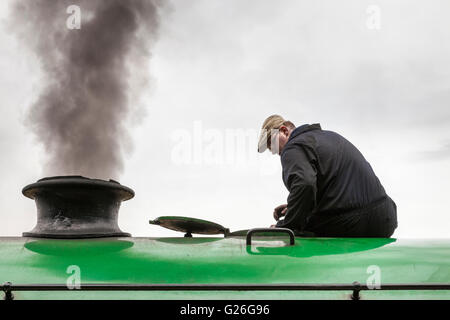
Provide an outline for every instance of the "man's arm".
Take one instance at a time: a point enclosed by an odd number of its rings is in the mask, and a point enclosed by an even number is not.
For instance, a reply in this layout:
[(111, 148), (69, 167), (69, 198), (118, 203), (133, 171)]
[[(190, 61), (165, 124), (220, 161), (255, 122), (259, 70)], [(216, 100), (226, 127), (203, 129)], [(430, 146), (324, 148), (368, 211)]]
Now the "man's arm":
[(275, 226), (282, 227), (303, 231), (307, 223), (309, 217), (316, 204), (316, 194), (317, 190), (316, 181), (316, 170), (308, 158), (304, 150), (300, 147), (294, 145), (283, 152), (281, 161), (283, 166), (283, 178), (287, 188), (290, 193), (288, 197), (288, 202), (286, 215), (284, 220), (280, 220)]

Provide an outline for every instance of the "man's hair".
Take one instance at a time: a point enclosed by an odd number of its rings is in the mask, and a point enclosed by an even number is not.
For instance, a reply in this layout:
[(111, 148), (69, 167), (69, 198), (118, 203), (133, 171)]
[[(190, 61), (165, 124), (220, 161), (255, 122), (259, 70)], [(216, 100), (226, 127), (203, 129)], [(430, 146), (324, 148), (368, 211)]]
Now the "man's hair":
[(262, 126), (258, 144), (258, 152), (262, 153), (268, 148), (270, 148), (272, 133), (273, 130), (277, 130), (283, 125), (291, 129), (295, 129), (295, 125), (290, 121), (285, 119), (279, 115), (271, 115), (264, 121)]

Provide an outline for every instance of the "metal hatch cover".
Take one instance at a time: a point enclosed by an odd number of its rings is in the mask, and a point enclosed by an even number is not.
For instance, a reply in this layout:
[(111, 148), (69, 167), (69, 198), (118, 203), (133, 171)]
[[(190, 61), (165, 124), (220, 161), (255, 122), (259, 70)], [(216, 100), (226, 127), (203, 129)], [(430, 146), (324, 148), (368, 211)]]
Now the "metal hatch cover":
[(148, 223), (161, 226), (165, 228), (177, 231), (184, 232), (186, 237), (192, 236), (192, 233), (199, 234), (204, 234), (208, 235), (217, 234), (222, 234), (227, 235), (230, 230), (221, 225), (210, 221), (189, 217), (174, 216), (162, 216), (150, 221)]

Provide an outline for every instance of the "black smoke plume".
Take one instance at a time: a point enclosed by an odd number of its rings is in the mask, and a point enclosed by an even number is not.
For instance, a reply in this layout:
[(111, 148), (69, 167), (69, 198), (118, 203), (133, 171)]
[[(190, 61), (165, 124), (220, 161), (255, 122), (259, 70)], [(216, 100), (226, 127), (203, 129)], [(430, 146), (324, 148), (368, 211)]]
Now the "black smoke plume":
[[(49, 159), (44, 171), (46, 175), (80, 175), (105, 179), (118, 177), (123, 170), (123, 156), (130, 142), (126, 123), (135, 108), (130, 102), (137, 89), (145, 87), (135, 85), (147, 82), (148, 68), (147, 62), (158, 31), (161, 2), (152, 0), (15, 0), (13, 10), (15, 32), (37, 56), (41, 64), (43, 75), (41, 84), (42, 90), (29, 110), (27, 122), (44, 146)], [(81, 29), (68, 29), (67, 21), (72, 16), (66, 9), (73, 4), (81, 9)]]

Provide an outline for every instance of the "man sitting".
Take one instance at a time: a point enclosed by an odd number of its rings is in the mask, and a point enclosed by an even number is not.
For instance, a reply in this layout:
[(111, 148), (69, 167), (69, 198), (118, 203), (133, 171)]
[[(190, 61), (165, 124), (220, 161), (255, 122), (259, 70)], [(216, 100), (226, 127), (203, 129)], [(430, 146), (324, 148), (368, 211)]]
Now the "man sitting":
[[(292, 122), (284, 120), (280, 115), (273, 115), (264, 120), (258, 146), (258, 152), (264, 152), (267, 148), (274, 154), (280, 154), (283, 173), (283, 181), (289, 192), (287, 204), (276, 207), (274, 211), (274, 218), (278, 221), (276, 227), (288, 228), (299, 234), (307, 235), (312, 233), (316, 236), (323, 237), (390, 237), (393, 233), (397, 226), (396, 204), (386, 193), (370, 165), (356, 147), (340, 135), (332, 131), (322, 130), (320, 124), (304, 125), (296, 128)], [(286, 218), (280, 220), (282, 216)]]

